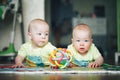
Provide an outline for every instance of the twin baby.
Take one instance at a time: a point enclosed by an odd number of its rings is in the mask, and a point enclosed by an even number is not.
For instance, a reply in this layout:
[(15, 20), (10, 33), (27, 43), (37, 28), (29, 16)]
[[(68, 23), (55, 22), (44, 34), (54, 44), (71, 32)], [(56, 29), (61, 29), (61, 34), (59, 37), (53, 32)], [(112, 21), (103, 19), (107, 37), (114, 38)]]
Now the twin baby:
[[(24, 65), (24, 60), (28, 63), (29, 63), (33, 62), (31, 60), (41, 61), (41, 65), (50, 66), (51, 64), (48, 58), (51, 52), (56, 49), (56, 47), (52, 45), (49, 41), (49, 36), (50, 28), (48, 24), (45, 20), (39, 19), (35, 19), (31, 21), (28, 27), (28, 35), (30, 39), (31, 40), (27, 42), (22, 45), (21, 46), (15, 59), (15, 65), (11, 66), (14, 68), (26, 67), (25, 63)], [(74, 66), (81, 66), (83, 65), (79, 63), (83, 62), (81, 61), (86, 62), (87, 60), (88, 64), (87, 67), (92, 68), (100, 67), (103, 63), (104, 60), (101, 54), (97, 48), (92, 41), (92, 32), (90, 28), (87, 24), (82, 24), (84, 23), (76, 25), (73, 29), (72, 36), (72, 42), (69, 46), (68, 44), (67, 50), (69, 50), (71, 52), (72, 56), (72, 60), (70, 64)], [(29, 64), (28, 64), (28, 66), (32, 66)]]

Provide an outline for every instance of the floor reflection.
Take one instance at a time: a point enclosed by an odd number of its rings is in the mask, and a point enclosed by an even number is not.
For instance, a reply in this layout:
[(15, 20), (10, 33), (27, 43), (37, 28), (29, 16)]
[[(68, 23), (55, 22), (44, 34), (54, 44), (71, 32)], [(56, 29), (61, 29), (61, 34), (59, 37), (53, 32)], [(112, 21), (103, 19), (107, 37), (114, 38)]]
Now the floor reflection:
[(120, 74), (43, 74), (33, 73), (31, 74), (27, 73), (29, 74), (25, 74), (23, 73), (24, 74), (19, 73), (21, 74), (14, 73), (16, 74), (12, 73), (14, 74), (8, 73), (9, 74), (5, 73), (6, 74), (2, 73), (4, 74), (0, 74), (0, 80), (120, 80)]

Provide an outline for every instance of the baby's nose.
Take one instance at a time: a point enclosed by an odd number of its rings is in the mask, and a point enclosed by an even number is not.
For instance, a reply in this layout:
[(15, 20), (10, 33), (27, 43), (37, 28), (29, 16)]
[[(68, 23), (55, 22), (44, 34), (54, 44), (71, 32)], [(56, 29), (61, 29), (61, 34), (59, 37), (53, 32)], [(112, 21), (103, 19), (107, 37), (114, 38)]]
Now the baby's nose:
[(83, 46), (84, 44), (85, 43), (81, 41), (80, 44), (80, 46)]
[(43, 39), (47, 37), (43, 34), (42, 37)]

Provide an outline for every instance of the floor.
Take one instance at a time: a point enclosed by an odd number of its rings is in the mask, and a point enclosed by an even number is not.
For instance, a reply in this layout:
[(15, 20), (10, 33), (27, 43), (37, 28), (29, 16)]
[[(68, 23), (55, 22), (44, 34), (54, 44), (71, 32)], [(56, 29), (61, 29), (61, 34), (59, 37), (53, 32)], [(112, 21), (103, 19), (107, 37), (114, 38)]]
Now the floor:
[(38, 73), (30, 74), (11, 74), (7, 73), (9, 74), (0, 74), (0, 80), (120, 80), (120, 75), (118, 74), (36, 74)]
[[(94, 74), (85, 73), (81, 74), (68, 74), (70, 73), (64, 74), (58, 74), (60, 73), (54, 74), (41, 74), (33, 72), (34, 73), (0, 73), (0, 80), (120, 80), (120, 74), (106, 74), (104, 73), (100, 74), (102, 73)], [(9, 58), (5, 57), (1, 58), (0, 59), (0, 64), (14, 64), (14, 60), (10, 60)], [(114, 64), (114, 62), (108, 61), (110, 64)]]

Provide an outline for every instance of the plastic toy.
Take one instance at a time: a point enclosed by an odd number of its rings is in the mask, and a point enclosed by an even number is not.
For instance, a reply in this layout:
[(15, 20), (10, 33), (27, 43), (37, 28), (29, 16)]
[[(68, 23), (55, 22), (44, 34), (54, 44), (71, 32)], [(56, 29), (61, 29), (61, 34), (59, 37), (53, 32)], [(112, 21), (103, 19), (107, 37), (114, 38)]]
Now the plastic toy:
[(53, 51), (52, 52), (49, 58), (50, 62), (57, 68), (62, 68), (60, 69), (68, 67), (70, 62), (71, 62), (72, 58), (72, 56), (70, 52), (71, 51), (69, 51), (64, 48), (58, 48)]

